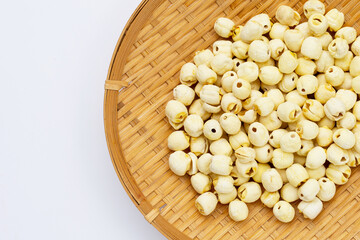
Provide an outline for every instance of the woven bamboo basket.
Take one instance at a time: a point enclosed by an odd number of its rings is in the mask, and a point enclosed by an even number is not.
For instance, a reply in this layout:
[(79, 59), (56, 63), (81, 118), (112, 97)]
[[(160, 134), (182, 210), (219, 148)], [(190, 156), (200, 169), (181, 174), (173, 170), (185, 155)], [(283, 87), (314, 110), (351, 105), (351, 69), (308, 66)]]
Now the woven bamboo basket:
[[(206, 217), (199, 214), (193, 205), (197, 195), (190, 185), (189, 177), (178, 177), (169, 170), (168, 159), (170, 152), (167, 147), (167, 137), (172, 131), (165, 117), (164, 110), (167, 101), (172, 100), (172, 90), (179, 82), (179, 70), (184, 63), (191, 61), (196, 51), (207, 48), (218, 38), (213, 29), (213, 25), (216, 19), (225, 15), (239, 25), (257, 13), (265, 12), (274, 17), (277, 6), (283, 4), (293, 7), (301, 13), (305, 1), (283, 0), (144, 0), (135, 11), (124, 29), (114, 52), (105, 85), (104, 113), (105, 129), (109, 151), (116, 171), (125, 189), (136, 206), (150, 223), (169, 239), (344, 239), (360, 239), (360, 172), (354, 169), (351, 178), (347, 184), (338, 188), (335, 198), (331, 201), (324, 204), (324, 211), (313, 221), (305, 219), (298, 213), (291, 223), (285, 224), (276, 220), (271, 210), (263, 206), (259, 201), (249, 205), (249, 218), (243, 222), (236, 223), (228, 217), (227, 206), (218, 204), (216, 211)], [(360, 17), (360, 2), (356, 0), (325, 0), (326, 9), (336, 8), (345, 13), (346, 25), (353, 26), (360, 32), (358, 21)]]

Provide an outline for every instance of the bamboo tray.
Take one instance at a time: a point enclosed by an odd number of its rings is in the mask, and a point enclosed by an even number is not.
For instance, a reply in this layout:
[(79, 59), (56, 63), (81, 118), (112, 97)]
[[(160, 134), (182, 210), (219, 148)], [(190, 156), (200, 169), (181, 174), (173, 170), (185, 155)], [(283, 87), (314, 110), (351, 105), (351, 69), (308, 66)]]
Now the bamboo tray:
[[(232, 19), (238, 24), (248, 20), (253, 15), (264, 12), (273, 17), (279, 4), (286, 4), (302, 12), (302, 5), (306, 1), (252, 0), (143, 0), (128, 22), (117, 44), (110, 66), (105, 86), (104, 112), (105, 130), (109, 150), (116, 172), (125, 189), (134, 203), (148, 221), (169, 239), (337, 239), (360, 239), (360, 171), (354, 169), (349, 182), (338, 189), (335, 198), (324, 205), (324, 211), (313, 221), (307, 220), (298, 214), (290, 224), (283, 224), (276, 220), (271, 210), (263, 206), (259, 201), (249, 205), (250, 214), (247, 220), (236, 224), (228, 217), (227, 206), (218, 205), (217, 210), (208, 217), (201, 216), (194, 207), (194, 200), (197, 195), (190, 185), (189, 177), (178, 177), (169, 170), (168, 159), (170, 152), (167, 148), (167, 137), (172, 130), (165, 118), (164, 110), (166, 102), (172, 99), (172, 90), (179, 82), (179, 70), (184, 63), (191, 61), (196, 51), (207, 48), (218, 38), (212, 27), (217, 17), (226, 16)], [(326, 9), (337, 8), (345, 13), (346, 25), (353, 26), (360, 32), (358, 21), (360, 17), (360, 2), (356, 0), (326, 0)]]

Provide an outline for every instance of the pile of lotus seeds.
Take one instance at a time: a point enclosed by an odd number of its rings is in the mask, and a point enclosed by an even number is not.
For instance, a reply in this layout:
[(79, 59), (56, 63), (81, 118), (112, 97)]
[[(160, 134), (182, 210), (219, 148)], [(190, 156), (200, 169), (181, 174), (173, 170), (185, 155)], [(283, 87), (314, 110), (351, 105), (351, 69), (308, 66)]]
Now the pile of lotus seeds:
[(346, 184), (351, 174), (351, 168), (360, 164), (360, 102), (357, 95), (360, 91), (360, 40), (354, 27), (344, 27), (344, 14), (334, 8), (325, 14), (325, 5), (317, 0), (310, 0), (305, 3), (303, 9), (308, 21), (299, 24), (301, 15), (290, 7), (282, 5), (277, 10), (275, 19), (279, 22), (273, 23), (267, 14), (256, 15), (243, 26), (236, 26), (232, 19), (218, 18), (214, 25), (215, 32), (224, 39), (214, 42), (212, 48), (197, 52), (192, 62), (187, 63), (181, 68), (179, 85), (173, 89), (174, 100), (168, 101), (165, 111), (168, 121), (175, 130), (168, 138), (168, 146), (173, 152), (169, 158), (170, 169), (178, 176), (190, 175), (193, 188), (199, 195), (194, 204), (202, 215), (210, 215), (219, 203), (228, 205), (229, 216), (235, 221), (245, 220), (248, 216), (248, 204), (260, 200), (266, 207), (273, 208), (273, 214), (280, 222), (291, 222), (295, 215), (295, 204), (305, 218), (315, 219), (323, 209), (323, 203), (332, 199), (336, 191), (336, 185)]

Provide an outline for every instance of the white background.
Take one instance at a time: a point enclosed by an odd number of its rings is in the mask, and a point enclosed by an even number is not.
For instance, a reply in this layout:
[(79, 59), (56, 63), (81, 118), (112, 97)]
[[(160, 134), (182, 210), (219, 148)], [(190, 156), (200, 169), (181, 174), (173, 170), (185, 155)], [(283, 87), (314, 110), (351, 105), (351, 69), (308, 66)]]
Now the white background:
[(141, 0), (31, 0), (2, 1), (0, 12), (0, 142), (0, 240), (29, 240), (128, 239), (165, 239), (158, 231), (147, 222), (128, 197), (121, 185), (114, 170), (108, 153), (103, 126), (103, 87), (114, 48), (125, 23)]

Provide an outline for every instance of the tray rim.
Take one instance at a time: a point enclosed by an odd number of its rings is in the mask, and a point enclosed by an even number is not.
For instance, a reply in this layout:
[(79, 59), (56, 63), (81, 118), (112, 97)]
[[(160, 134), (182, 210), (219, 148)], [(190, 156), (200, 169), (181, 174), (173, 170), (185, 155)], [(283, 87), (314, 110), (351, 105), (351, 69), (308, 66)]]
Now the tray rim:
[[(137, 208), (143, 215), (147, 221), (153, 225), (159, 232), (169, 239), (187, 240), (192, 239), (176, 228), (160, 215), (160, 209), (156, 209), (148, 202), (136, 183), (127, 166), (120, 143), (117, 124), (117, 99), (119, 91), (115, 88), (108, 88), (105, 86), (109, 83), (118, 84), (121, 86), (126, 86), (126, 83), (121, 83), (121, 79), (112, 79), (111, 76), (117, 54), (122, 53), (125, 57), (131, 48), (127, 47), (133, 44), (132, 40), (137, 37), (139, 32), (135, 25), (142, 22), (144, 24), (148, 18), (162, 1), (163, 0), (142, 0), (128, 20), (121, 33), (114, 50), (110, 63), (105, 83), (103, 113), (104, 127), (108, 150), (110, 155), (113, 166), (122, 185), (129, 197)], [(122, 57), (120, 67), (122, 71), (127, 59)]]

